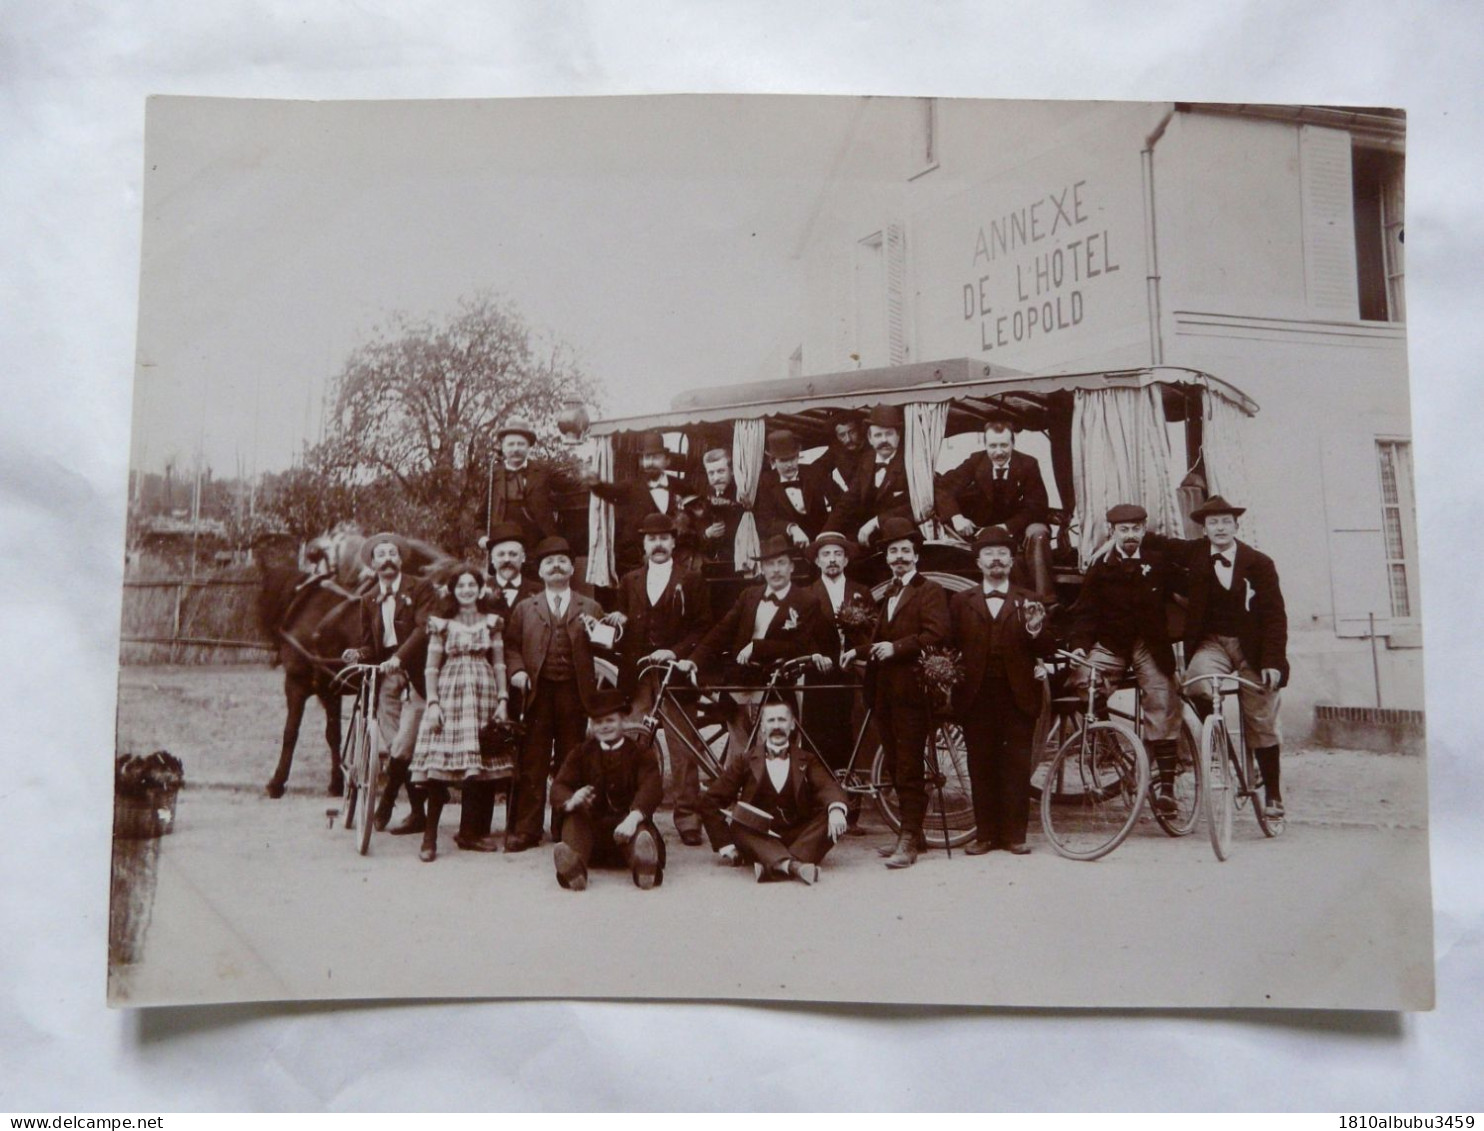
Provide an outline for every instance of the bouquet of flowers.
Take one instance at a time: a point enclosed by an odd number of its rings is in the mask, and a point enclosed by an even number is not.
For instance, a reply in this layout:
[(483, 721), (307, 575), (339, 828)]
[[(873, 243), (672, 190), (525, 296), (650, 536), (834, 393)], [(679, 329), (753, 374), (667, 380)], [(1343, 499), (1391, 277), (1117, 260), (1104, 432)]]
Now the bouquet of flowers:
[(874, 631), (877, 619), (877, 612), (871, 605), (858, 602), (848, 602), (843, 604), (836, 617), (836, 626), (845, 639), (846, 647), (861, 651), (865, 650)]
[(936, 709), (942, 711), (949, 708), (953, 691), (965, 678), (961, 654), (958, 650), (939, 646), (930, 646), (922, 650), (918, 662), (918, 672), (924, 690)]

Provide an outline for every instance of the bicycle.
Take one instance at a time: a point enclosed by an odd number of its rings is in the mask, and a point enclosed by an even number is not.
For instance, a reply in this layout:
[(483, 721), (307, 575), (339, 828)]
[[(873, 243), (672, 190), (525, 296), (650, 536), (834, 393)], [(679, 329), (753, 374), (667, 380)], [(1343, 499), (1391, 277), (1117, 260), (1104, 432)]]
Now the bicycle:
[(360, 855), (368, 855), (374, 822), (373, 817), (384, 752), (377, 717), (377, 698), (380, 669), (376, 664), (347, 664), (332, 682), (341, 689), (359, 676), (356, 701), (340, 752), (341, 764), (346, 783), (343, 826), (356, 831), (356, 847)]
[[(937, 813), (930, 812), (922, 834), (929, 847), (953, 849), (974, 839), (975, 829), (966, 747), (960, 726), (942, 719), (933, 727), (932, 740), (925, 751), (925, 784), (930, 796), (937, 793)], [(719, 776), (729, 734), (717, 702), (706, 697), (722, 692), (737, 691), (761, 692), (763, 701), (778, 697), (827, 691), (858, 690), (857, 683), (795, 683), (799, 676), (815, 668), (811, 657), (801, 657), (775, 665), (763, 686), (712, 686), (698, 689), (701, 695), (699, 725), (684, 708), (678, 712), (687, 724), (677, 735), (670, 735), (685, 756), (693, 757), (706, 780)], [(894, 835), (902, 829), (901, 810), (884, 753), (871, 728), (872, 711), (865, 709), (845, 767), (830, 770), (849, 797), (870, 800)], [(680, 667), (677, 661), (661, 661), (642, 665), (639, 671), (662, 670), (652, 710), (644, 718), (651, 737), (661, 725), (660, 704), (667, 698), (674, 701), (673, 680)], [(801, 722), (798, 728), (799, 739), (814, 756), (823, 759), (816, 744)], [(759, 723), (755, 717), (749, 730), (748, 745), (756, 741)], [(863, 765), (863, 753), (872, 750), (868, 767)], [(694, 675), (687, 674), (688, 682), (694, 685)]]
[(1201, 760), (1205, 768), (1204, 809), (1213, 850), (1219, 862), (1229, 859), (1236, 808), (1250, 803), (1263, 835), (1272, 839), (1284, 831), (1285, 819), (1268, 814), (1259, 791), (1263, 787), (1253, 752), (1247, 742), (1240, 710), (1236, 711), (1237, 735), (1235, 743), (1226, 722), (1226, 701), (1244, 686), (1259, 692), (1267, 689), (1238, 675), (1211, 673), (1182, 680), (1182, 689), (1206, 681), (1210, 682), (1211, 708), (1201, 727)]

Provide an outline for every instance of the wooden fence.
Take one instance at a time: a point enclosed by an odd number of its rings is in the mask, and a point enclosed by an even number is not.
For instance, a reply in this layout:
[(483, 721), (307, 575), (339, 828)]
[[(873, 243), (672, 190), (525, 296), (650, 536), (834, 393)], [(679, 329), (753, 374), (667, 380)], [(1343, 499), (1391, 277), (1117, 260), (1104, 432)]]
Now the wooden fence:
[(120, 663), (126, 664), (183, 663), (187, 664), (263, 662), (277, 649), (258, 623), (256, 608), (260, 582), (250, 578), (174, 578), (124, 580)]

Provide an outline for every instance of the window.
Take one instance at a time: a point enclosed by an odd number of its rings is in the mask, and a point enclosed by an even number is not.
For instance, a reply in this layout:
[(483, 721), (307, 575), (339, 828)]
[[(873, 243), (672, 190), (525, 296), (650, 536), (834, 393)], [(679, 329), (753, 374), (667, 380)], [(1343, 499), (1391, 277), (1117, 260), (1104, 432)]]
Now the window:
[(1352, 152), (1352, 176), (1355, 222), (1355, 246), (1359, 307), (1361, 320), (1401, 322), (1405, 320), (1403, 289), (1403, 155), (1384, 149), (1357, 147)]
[(1382, 525), (1392, 617), (1397, 620), (1416, 620), (1418, 616), (1417, 591), (1417, 556), (1411, 446), (1409, 441), (1384, 439), (1377, 441), (1381, 487)]

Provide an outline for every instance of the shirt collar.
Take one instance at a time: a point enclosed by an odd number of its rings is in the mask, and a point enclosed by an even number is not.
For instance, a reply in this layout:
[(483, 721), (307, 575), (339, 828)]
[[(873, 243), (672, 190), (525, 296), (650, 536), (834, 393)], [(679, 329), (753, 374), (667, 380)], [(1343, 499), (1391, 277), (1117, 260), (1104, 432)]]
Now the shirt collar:
[(1114, 552), (1120, 560), (1129, 561), (1134, 561), (1141, 560), (1141, 548), (1136, 550), (1133, 554), (1129, 555), (1124, 554), (1121, 548), (1115, 547)]
[(399, 592), (402, 575), (399, 573), (389, 586), (385, 583), (380, 583), (380, 595), (384, 598), (385, 596), (397, 594)]
[(786, 599), (791, 590), (791, 581), (790, 584), (776, 591), (770, 588), (765, 587), (764, 592), (764, 596), (773, 596), (779, 603)]
[(1003, 584), (1002, 586), (985, 580), (982, 584), (983, 590), (986, 596), (993, 596), (1008, 597), (1008, 582)]
[(918, 572), (915, 568), (899, 579), (893, 578), (893, 580), (899, 580), (902, 587), (904, 588), (909, 585)]
[(601, 748), (606, 751), (613, 751), (619, 749), (623, 743), (623, 739), (619, 738), (610, 744), (599, 740)]

